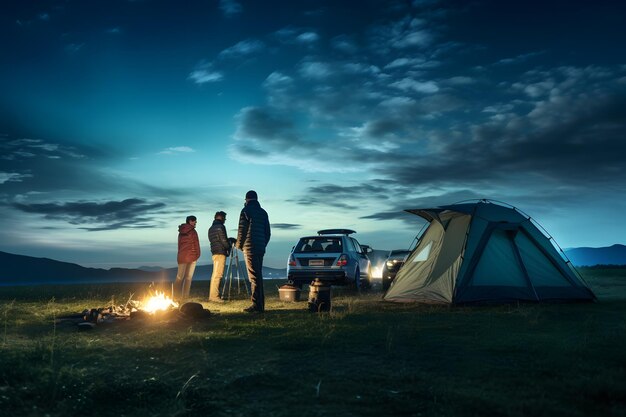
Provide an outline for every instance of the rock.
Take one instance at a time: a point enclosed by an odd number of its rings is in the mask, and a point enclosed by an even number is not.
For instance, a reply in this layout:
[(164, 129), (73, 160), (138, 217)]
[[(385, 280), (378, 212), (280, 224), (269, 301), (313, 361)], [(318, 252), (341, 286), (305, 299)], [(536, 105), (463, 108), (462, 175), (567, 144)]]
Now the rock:
[(209, 317), (211, 313), (208, 309), (203, 308), (202, 304), (193, 302), (187, 302), (180, 306), (179, 310), (184, 316), (189, 318), (200, 319), (204, 318)]

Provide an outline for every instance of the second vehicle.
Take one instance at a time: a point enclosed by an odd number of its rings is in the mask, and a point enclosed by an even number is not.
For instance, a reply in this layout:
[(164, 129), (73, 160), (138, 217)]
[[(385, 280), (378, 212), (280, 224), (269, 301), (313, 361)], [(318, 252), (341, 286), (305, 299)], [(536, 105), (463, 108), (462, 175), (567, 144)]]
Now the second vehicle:
[(389, 288), (397, 273), (404, 264), (407, 258), (411, 252), (410, 250), (391, 250), (383, 266), (382, 271), (382, 283), (383, 291), (385, 291)]

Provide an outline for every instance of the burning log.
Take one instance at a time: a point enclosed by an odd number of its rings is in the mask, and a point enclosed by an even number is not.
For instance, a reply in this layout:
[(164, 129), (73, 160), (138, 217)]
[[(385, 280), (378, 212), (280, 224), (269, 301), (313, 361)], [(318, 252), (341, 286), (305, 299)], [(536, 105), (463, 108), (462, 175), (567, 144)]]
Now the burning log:
[(170, 310), (174, 308), (178, 308), (178, 303), (174, 301), (170, 298), (166, 296), (163, 292), (158, 292), (154, 295), (143, 302), (141, 309), (149, 313), (154, 313), (158, 311), (165, 311)]
[(61, 317), (57, 320), (60, 322), (65, 322), (69, 321), (77, 324), (80, 330), (90, 330), (100, 324), (132, 319), (147, 320), (162, 319), (171, 319), (174, 313), (180, 313), (175, 317), (181, 317), (195, 319), (201, 319), (209, 317), (211, 313), (208, 309), (204, 309), (201, 303), (186, 302), (179, 308), (179, 304), (167, 296), (162, 292), (157, 291), (154, 295), (149, 295), (142, 301), (132, 300), (133, 294), (131, 294), (127, 302), (123, 305), (100, 308), (85, 309), (81, 314), (77, 314)]

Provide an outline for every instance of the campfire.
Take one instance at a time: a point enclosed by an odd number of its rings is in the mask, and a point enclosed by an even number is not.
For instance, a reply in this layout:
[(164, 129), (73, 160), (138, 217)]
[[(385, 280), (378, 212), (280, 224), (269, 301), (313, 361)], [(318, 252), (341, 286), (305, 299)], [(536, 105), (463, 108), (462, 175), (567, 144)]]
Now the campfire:
[(152, 295), (151, 291), (142, 301), (133, 302), (133, 307), (129, 313), (131, 319), (138, 318), (145, 318), (158, 316), (159, 318), (163, 318), (178, 310), (179, 304), (169, 297), (162, 291), (157, 291)]
[(100, 308), (85, 309), (82, 313), (59, 317), (57, 320), (61, 322), (77, 323), (80, 330), (88, 330), (100, 324), (104, 324), (133, 319), (149, 319), (153, 318), (159, 321), (184, 318), (199, 319), (203, 319), (210, 316), (210, 311), (203, 308), (202, 304), (192, 302), (184, 303), (179, 309), (179, 303), (173, 300), (162, 291), (154, 291), (150, 291), (141, 301), (133, 299), (134, 294), (131, 294), (127, 302), (123, 304)]
[(155, 295), (147, 298), (141, 303), (139, 309), (147, 312), (152, 314), (161, 311), (168, 311), (175, 308), (179, 308), (179, 304), (170, 298), (166, 296), (164, 292), (157, 291)]

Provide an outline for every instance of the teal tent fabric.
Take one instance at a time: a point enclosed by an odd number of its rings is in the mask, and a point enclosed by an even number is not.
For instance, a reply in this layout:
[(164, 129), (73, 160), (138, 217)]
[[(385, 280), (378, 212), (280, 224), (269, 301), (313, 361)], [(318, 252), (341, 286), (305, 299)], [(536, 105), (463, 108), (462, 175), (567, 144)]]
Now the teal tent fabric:
[(468, 203), (425, 209), (406, 210), (431, 222), (384, 297), (387, 301), (461, 304), (468, 303), (492, 303), (518, 301), (538, 302), (545, 301), (595, 301), (594, 293), (575, 272), (571, 264), (565, 261), (545, 234), (526, 216), (514, 208), (482, 200), (476, 203)]

